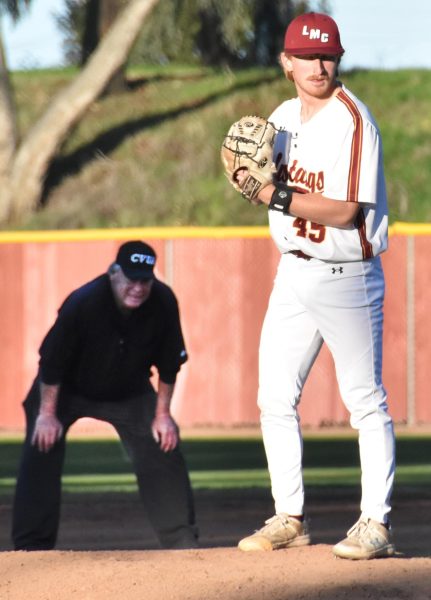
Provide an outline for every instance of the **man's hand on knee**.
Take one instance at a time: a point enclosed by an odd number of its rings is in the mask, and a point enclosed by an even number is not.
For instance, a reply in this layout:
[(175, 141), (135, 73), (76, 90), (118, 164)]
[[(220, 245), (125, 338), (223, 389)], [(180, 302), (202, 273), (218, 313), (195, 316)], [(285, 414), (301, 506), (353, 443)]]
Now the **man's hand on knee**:
[(174, 420), (170, 414), (162, 414), (158, 415), (156, 414), (152, 424), (152, 433), (155, 440), (160, 444), (160, 448), (165, 452), (172, 451), (177, 446), (179, 437), (178, 431), (178, 427)]
[(61, 438), (63, 431), (63, 427), (61, 423), (55, 415), (46, 415), (40, 414), (36, 420), (35, 427), (32, 438), (32, 445), (36, 445), (41, 452), (48, 452), (57, 441)]

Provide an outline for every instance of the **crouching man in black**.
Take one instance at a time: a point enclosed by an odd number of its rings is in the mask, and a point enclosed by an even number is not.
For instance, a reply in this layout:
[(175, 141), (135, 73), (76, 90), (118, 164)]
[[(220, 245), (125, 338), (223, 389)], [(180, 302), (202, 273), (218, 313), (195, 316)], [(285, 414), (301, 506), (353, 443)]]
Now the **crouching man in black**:
[[(67, 430), (80, 417), (90, 417), (108, 422), (115, 428), (132, 462), (143, 504), (162, 548), (197, 548), (193, 497), (186, 465), (179, 446), (179, 430), (169, 410), (178, 371), (187, 358), (181, 327), (177, 300), (171, 289), (153, 276), (156, 255), (152, 247), (140, 241), (130, 241), (120, 247), (115, 261), (105, 273), (71, 293), (60, 308), (56, 321), (41, 344), (38, 374), (24, 402), (27, 428), (14, 499), (12, 534), (15, 550), (46, 550), (55, 548), (60, 517), (61, 481)], [(156, 392), (149, 381), (153, 365), (158, 370), (159, 378)]]

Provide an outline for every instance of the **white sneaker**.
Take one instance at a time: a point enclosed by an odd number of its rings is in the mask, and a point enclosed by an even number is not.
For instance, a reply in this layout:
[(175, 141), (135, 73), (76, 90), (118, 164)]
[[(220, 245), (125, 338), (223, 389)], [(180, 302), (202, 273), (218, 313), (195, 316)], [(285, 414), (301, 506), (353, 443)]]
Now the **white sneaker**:
[(306, 522), (295, 518), (283, 513), (281, 513), (265, 521), (265, 526), (250, 536), (242, 539), (238, 545), (239, 549), (243, 551), (269, 551), (277, 549), (307, 545), (310, 543), (310, 539)]
[(390, 530), (382, 524), (371, 519), (366, 519), (361, 517), (347, 533), (347, 537), (333, 547), (333, 552), (337, 557), (355, 560), (392, 556), (395, 552), (395, 547), (392, 543), (392, 538)]

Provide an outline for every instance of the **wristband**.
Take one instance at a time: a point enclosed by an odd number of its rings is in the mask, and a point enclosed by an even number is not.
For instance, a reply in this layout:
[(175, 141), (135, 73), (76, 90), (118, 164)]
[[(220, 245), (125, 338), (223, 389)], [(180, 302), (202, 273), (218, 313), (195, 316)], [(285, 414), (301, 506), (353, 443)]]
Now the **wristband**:
[(292, 199), (292, 195), (294, 190), (285, 184), (278, 183), (273, 185), (275, 185), (275, 189), (271, 197), (271, 200), (268, 206), (268, 210), (275, 210), (281, 212), (286, 215), (289, 214), (289, 210)]

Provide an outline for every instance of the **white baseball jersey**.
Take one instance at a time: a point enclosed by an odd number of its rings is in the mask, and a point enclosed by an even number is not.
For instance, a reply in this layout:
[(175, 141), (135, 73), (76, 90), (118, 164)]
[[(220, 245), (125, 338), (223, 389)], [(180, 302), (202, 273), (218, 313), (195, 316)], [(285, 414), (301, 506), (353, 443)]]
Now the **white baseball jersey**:
[(269, 210), (269, 221), (271, 234), (280, 252), (285, 253), (294, 250), (300, 250), (308, 255), (325, 261), (344, 262), (363, 260), (377, 256), (387, 248), (388, 217), (380, 132), (367, 107), (342, 85), (338, 94), (306, 123), (301, 123), (301, 106), (299, 98), (288, 100), (281, 104), (268, 119), (279, 131), (276, 138), (274, 160), (277, 168), (275, 179), (286, 183), (300, 192), (320, 192), (326, 197), (334, 200), (356, 202), (361, 205), (355, 224), (345, 229), (320, 225), (273, 210)]

